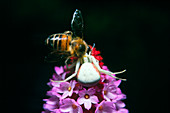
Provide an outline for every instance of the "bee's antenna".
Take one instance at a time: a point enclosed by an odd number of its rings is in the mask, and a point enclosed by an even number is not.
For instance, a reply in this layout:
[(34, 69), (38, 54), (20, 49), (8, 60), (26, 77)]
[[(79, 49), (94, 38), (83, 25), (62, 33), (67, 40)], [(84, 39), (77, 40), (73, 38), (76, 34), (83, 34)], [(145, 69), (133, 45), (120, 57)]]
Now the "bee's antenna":
[(95, 43), (93, 43), (93, 46), (90, 52), (89, 51), (89, 55), (91, 55), (91, 53), (94, 47), (95, 47)]

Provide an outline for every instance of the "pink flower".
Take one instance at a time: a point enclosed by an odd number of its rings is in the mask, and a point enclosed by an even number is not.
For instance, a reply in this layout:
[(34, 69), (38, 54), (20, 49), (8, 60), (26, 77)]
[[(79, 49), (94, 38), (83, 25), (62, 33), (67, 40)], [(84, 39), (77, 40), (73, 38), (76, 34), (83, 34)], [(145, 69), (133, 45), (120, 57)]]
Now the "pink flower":
[(104, 100), (99, 104), (98, 105), (96, 108), (95, 113), (114, 113), (116, 109), (115, 108), (113, 105), (113, 102), (109, 102)]
[[(54, 71), (55, 69), (55, 72), (52, 76), (49, 83), (47, 84), (51, 87), (49, 91), (47, 91), (47, 95), (51, 97), (48, 99), (43, 99), (45, 102), (43, 106), (44, 110), (42, 113), (129, 113), (128, 109), (125, 108), (125, 103), (121, 100), (126, 98), (126, 95), (122, 93), (121, 89), (119, 87), (121, 80), (116, 80), (115, 78), (111, 77), (110, 76), (103, 73), (101, 73), (101, 79), (99, 83), (92, 87), (85, 87), (80, 84), (77, 80), (73, 80), (65, 82), (52, 82), (51, 80), (57, 81), (64, 80), (67, 74), (69, 75), (73, 74), (74, 70), (67, 71), (66, 66), (60, 67), (55, 66)], [(104, 59), (99, 55), (101, 51), (97, 51), (95, 47), (94, 49), (93, 47), (92, 54), (95, 58), (99, 60), (99, 64), (102, 69), (107, 70), (109, 71), (108, 67), (103, 65), (102, 59)], [(71, 63), (74, 60), (78, 60), (75, 58), (69, 58), (72, 59)], [(91, 45), (90, 48), (92, 48)]]
[(61, 66), (59, 67), (55, 66), (54, 69), (56, 73), (53, 74), (52, 79), (51, 78), (49, 83), (46, 83), (50, 86), (59, 87), (60, 83), (55, 82), (51, 82), (51, 80), (57, 81), (62, 80), (64, 80), (66, 75), (68, 72), (65, 72), (63, 67)]
[(115, 108), (116, 106), (117, 112), (115, 113), (128, 113), (129, 111), (123, 107), (127, 106), (125, 104), (125, 103), (119, 100), (120, 101), (118, 101), (115, 103), (114, 104)]
[(116, 91), (116, 87), (113, 85), (112, 85), (105, 83), (104, 86), (102, 93), (105, 100), (106, 98), (107, 101), (111, 101), (111, 99), (116, 99), (117, 98), (117, 94), (115, 93)]
[(63, 103), (60, 107), (61, 112), (65, 112), (74, 113), (83, 113), (83, 111), (81, 107), (74, 99), (67, 98), (62, 101)]
[(71, 83), (67, 82), (62, 82), (60, 85), (60, 87), (56, 88), (56, 92), (61, 93), (63, 93), (61, 97), (61, 99), (63, 99), (67, 97), (68, 95), (69, 97), (72, 96), (74, 87), (75, 87), (76, 81), (74, 80), (72, 81), (69, 82)]
[(78, 97), (77, 101), (80, 105), (84, 104), (84, 107), (88, 110), (91, 108), (92, 104), (90, 103), (96, 104), (100, 101), (98, 100), (97, 96), (93, 95), (95, 94), (95, 89), (93, 88), (89, 88), (88, 90), (84, 89), (80, 91), (79, 92), (79, 99)]
[(59, 98), (55, 96), (50, 97), (52, 98), (46, 99), (42, 99), (47, 102), (43, 105), (43, 107), (44, 109), (50, 111), (56, 111), (59, 107)]
[(105, 100), (106, 99), (108, 101), (112, 101), (110, 100), (114, 101), (112, 100), (116, 101), (118, 100), (125, 99), (126, 98), (126, 94), (125, 96), (121, 91), (119, 87), (118, 89), (118, 87), (121, 82), (121, 80), (116, 80), (118, 81), (114, 80), (112, 81), (108, 82), (110, 83), (105, 83), (104, 86), (102, 93)]

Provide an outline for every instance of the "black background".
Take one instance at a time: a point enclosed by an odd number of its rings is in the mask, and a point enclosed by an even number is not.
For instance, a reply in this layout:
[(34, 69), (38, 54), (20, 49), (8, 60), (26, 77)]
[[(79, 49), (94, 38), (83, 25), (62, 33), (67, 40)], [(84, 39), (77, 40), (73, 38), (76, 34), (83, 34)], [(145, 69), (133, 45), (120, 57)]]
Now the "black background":
[[(150, 0), (148, 1), (118, 1), (106, 2), (102, 1), (90, 2), (73, 1), (51, 0), (14, 0), (12, 1), (6, 1), (1, 9), (4, 15), (1, 19), (3, 19), (2, 24), (5, 31), (1, 41), (1, 49), (3, 53), (1, 57), (2, 63), (2, 72), (3, 82), (2, 86), (5, 90), (2, 91), (5, 96), (5, 106), (7, 107), (6, 111), (20, 113), (18, 112), (27, 113), (37, 113), (43, 111), (43, 98), (48, 98), (45, 93), (50, 89), (46, 84), (52, 76), (54, 64), (44, 63), (44, 57), (47, 53), (46, 49), (44, 46), (44, 41), (50, 34), (62, 32), (67, 30), (71, 30), (70, 24), (73, 12), (77, 9), (81, 10), (84, 20), (85, 25), (84, 34), (84, 38), (87, 43), (92, 45), (94, 43), (96, 44), (96, 48), (102, 52), (103, 61), (111, 71), (119, 71), (127, 68), (127, 72), (118, 76), (123, 78), (127, 78), (128, 82), (122, 82), (120, 86), (124, 94), (127, 94), (127, 98), (124, 102), (131, 113), (169, 113), (169, 92), (168, 94), (169, 87), (169, 37), (169, 31), (170, 21), (169, 4), (168, 2), (160, 1), (155, 2)], [(62, 63), (56, 64), (61, 65)]]

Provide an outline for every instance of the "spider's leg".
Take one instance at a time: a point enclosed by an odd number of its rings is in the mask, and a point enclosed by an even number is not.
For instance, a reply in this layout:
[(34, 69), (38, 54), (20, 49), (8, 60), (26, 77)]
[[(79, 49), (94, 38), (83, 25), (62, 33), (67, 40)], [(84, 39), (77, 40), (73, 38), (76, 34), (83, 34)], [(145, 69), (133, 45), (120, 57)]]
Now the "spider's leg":
[(111, 76), (111, 77), (125, 81), (127, 80), (125, 79), (124, 79), (113, 76), (113, 74), (119, 74), (125, 72), (127, 70), (125, 70), (118, 72), (113, 72), (115, 73), (101, 69), (99, 71), (106, 74), (107, 75)]
[(76, 66), (75, 73), (74, 73), (64, 80), (60, 81), (56, 81), (50, 80), (53, 82), (65, 82), (71, 79), (76, 76), (80, 66), (80, 60), (78, 60), (76, 64)]
[(113, 76), (113, 74), (119, 74), (125, 72), (127, 70), (125, 70), (118, 72), (113, 72), (115, 73), (101, 69), (98, 62), (97, 61), (94, 57), (95, 56), (90, 56), (92, 60), (92, 61), (96, 67), (99, 71), (100, 72), (104, 73), (114, 78), (119, 79), (125, 81), (127, 80), (125, 79), (124, 79)]

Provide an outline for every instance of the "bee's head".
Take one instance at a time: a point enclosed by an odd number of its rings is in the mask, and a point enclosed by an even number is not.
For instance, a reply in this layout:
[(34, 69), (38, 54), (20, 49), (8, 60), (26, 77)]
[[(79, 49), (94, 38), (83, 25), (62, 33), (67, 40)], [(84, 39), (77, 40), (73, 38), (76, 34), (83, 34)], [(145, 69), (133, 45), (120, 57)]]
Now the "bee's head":
[(78, 40), (74, 40), (72, 43), (72, 48), (74, 52), (74, 54), (78, 57), (82, 57), (84, 54), (85, 56), (85, 54), (87, 51), (87, 47), (88, 47), (86, 43), (86, 42), (81, 39), (76, 39)]

